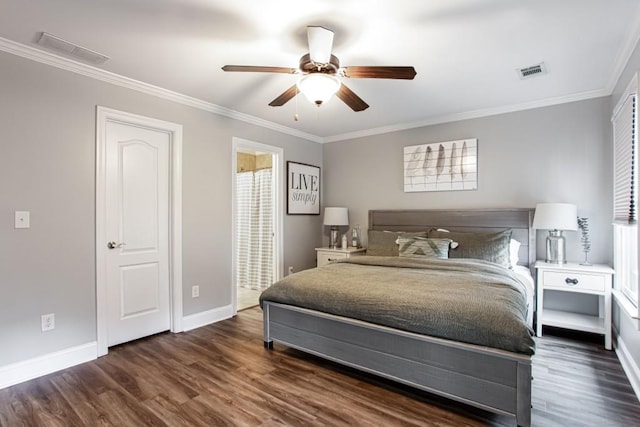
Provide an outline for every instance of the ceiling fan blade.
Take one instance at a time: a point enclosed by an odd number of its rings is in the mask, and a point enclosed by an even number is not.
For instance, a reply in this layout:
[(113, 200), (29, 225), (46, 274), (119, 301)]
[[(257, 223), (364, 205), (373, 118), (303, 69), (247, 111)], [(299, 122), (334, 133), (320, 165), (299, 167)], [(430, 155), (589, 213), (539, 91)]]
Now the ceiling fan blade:
[(343, 68), (343, 74), (345, 77), (356, 78), (371, 78), (394, 79), (405, 79), (412, 80), (416, 74), (414, 67), (410, 66), (351, 66)]
[(299, 69), (293, 68), (282, 67), (260, 66), (255, 66), (233, 65), (226, 65), (222, 67), (222, 71), (231, 72), (259, 72), (280, 73), (295, 74)]
[(297, 85), (294, 85), (288, 89), (268, 104), (270, 105), (268, 106), (278, 107), (276, 106), (281, 106), (283, 105), (296, 96), (298, 92)]
[(370, 106), (365, 102), (357, 95), (350, 89), (346, 85), (342, 84), (340, 88), (336, 94), (336, 96), (346, 104), (354, 111), (362, 111), (368, 108)]
[(308, 26), (307, 30), (310, 58), (313, 62), (320, 64), (328, 64), (330, 61), (334, 35), (334, 32), (321, 26)]

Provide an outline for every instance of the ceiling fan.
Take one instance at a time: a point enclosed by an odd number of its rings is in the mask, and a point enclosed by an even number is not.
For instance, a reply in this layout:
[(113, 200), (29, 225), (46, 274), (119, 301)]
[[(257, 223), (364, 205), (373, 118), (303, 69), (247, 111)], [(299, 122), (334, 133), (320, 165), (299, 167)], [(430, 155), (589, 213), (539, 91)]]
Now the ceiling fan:
[(222, 71), (233, 72), (259, 72), (297, 74), (303, 75), (298, 82), (269, 103), (270, 106), (282, 106), (301, 92), (312, 102), (319, 106), (330, 99), (334, 94), (354, 111), (363, 111), (370, 106), (336, 77), (359, 78), (402, 79), (412, 80), (417, 75), (413, 66), (350, 66), (341, 68), (338, 58), (331, 53), (333, 42), (334, 32), (321, 26), (307, 26), (307, 32), (309, 52), (301, 57), (298, 68), (263, 66), (226, 65), (222, 67)]

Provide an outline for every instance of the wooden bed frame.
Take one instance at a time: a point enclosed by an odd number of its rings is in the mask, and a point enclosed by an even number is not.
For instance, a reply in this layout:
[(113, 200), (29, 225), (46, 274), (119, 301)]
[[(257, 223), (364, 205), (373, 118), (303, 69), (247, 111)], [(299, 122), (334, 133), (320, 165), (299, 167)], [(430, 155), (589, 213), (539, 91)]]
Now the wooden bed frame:
[[(339, 316), (293, 306), (265, 301), (263, 305), (265, 346), (272, 349), (274, 341), (330, 360), (497, 413), (515, 416), (518, 425), (528, 427), (531, 423), (531, 356), (412, 333)], [(535, 260), (535, 232), (531, 229), (534, 209), (487, 209), (479, 210), (369, 210), (369, 228), (379, 230), (427, 230), (436, 227), (459, 231), (498, 231), (511, 228), (515, 238), (521, 242), (520, 263), (532, 268)]]

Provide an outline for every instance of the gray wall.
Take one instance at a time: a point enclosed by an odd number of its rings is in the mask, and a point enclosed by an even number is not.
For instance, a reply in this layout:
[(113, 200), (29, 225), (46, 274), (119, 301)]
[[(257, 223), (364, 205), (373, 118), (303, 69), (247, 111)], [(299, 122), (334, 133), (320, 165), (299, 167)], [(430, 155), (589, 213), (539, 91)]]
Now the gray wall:
[[(609, 98), (600, 98), (591, 100), (407, 130), (324, 145), (325, 179), (325, 200), (328, 205), (343, 205), (349, 207), (350, 223), (360, 223), (366, 231), (367, 210), (386, 208), (445, 208), (534, 207), (539, 202), (564, 202), (577, 204), (579, 215), (589, 217), (591, 223), (593, 248), (589, 259), (595, 262), (609, 263), (611, 259), (610, 219), (611, 193), (611, 128), (609, 118)], [(478, 138), (478, 191), (403, 193), (403, 146), (454, 140), (465, 138)], [(567, 232), (567, 259), (574, 261), (582, 260), (578, 232)], [(540, 231), (538, 235), (538, 258), (543, 258), (546, 232)]]
[[(95, 111), (98, 105), (183, 124), (183, 258), (184, 316), (231, 304), (231, 190), (232, 140), (234, 136), (283, 148), (285, 159), (322, 166), (322, 145), (88, 78), (4, 53), (0, 53), (0, 127), (3, 131), (0, 154), (0, 339), (3, 347), (0, 353), (0, 366), (90, 342), (96, 340), (95, 281)], [(284, 216), (284, 264), (298, 270), (315, 266), (315, 247), (321, 243), (321, 218), (317, 216)], [(19, 230), (13, 228), (14, 210), (31, 211), (31, 228)], [(45, 333), (40, 332), (40, 314), (56, 313), (56, 330)], [(200, 284), (200, 299), (192, 299), (190, 293), (191, 284)]]

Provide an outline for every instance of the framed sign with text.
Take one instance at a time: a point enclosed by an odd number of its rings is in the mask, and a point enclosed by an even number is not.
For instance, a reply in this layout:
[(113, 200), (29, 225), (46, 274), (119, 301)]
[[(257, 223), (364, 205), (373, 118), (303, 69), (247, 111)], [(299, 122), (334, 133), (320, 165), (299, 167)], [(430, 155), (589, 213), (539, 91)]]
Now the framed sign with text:
[(292, 215), (320, 215), (320, 167), (289, 161), (287, 161), (287, 214)]

